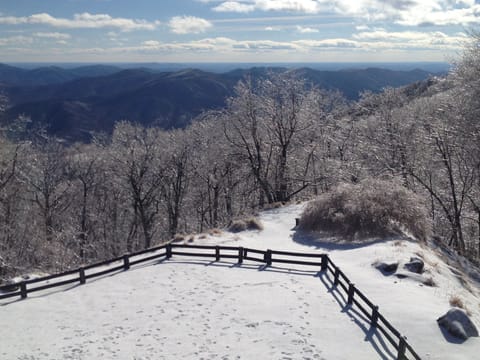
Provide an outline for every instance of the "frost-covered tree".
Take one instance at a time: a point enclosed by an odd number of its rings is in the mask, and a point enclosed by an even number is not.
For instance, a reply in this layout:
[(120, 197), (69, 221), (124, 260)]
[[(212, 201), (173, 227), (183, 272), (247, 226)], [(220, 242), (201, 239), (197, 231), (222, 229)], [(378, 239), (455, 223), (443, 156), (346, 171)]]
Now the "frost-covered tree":
[(125, 122), (121, 122), (116, 125), (109, 150), (109, 155), (111, 162), (111, 173), (115, 178), (117, 185), (128, 194), (131, 214), (131, 222), (126, 240), (127, 251), (131, 252), (140, 245), (135, 243), (139, 230), (143, 239), (142, 247), (147, 248), (151, 246), (156, 227), (157, 218), (159, 211), (160, 191), (163, 179), (163, 166), (158, 157), (161, 151), (165, 149), (159, 141), (158, 132)]
[(238, 189), (238, 185), (244, 178), (243, 167), (235, 161), (235, 156), (231, 150), (228, 142), (224, 135), (220, 116), (215, 112), (210, 112), (205, 114), (187, 129), (187, 137), (193, 148), (191, 166), (192, 176), (190, 184), (190, 207), (195, 209), (195, 216), (198, 220), (198, 231), (203, 231), (204, 227), (216, 227), (229, 221), (234, 216), (235, 200)]
[(406, 183), (407, 181), (407, 176), (406, 172), (409, 141), (415, 130), (414, 124), (405, 121), (404, 105), (407, 101), (406, 94), (402, 89), (387, 88), (379, 94), (374, 94), (370, 92), (363, 93), (357, 105), (357, 111), (361, 113), (361, 122), (359, 128), (362, 132), (363, 144), (363, 154), (364, 160), (370, 174), (376, 176), (388, 176), (392, 177), (401, 176)]
[(95, 228), (97, 215), (94, 211), (94, 203), (97, 201), (96, 196), (102, 185), (104, 177), (102, 173), (105, 172), (102, 154), (102, 149), (94, 144), (85, 146), (77, 144), (69, 150), (67, 156), (68, 166), (68, 170), (72, 183), (72, 225), (76, 230), (76, 237), (78, 240), (78, 250), (80, 259), (84, 261), (89, 258), (88, 254), (93, 252), (95, 239), (93, 237), (96, 233)]
[(190, 174), (192, 146), (184, 130), (175, 130), (164, 134), (164, 154), (162, 158), (162, 165), (163, 169), (161, 183), (161, 189), (162, 203), (167, 215), (168, 223), (168, 236), (174, 236), (179, 230), (179, 222), (182, 215), (183, 205), (190, 180)]
[[(224, 113), (224, 124), (226, 136), (242, 160), (248, 164), (251, 172), (257, 182), (262, 194), (266, 199), (268, 203), (289, 201), (292, 197), (311, 185), (311, 180), (306, 177), (309, 173), (308, 168), (311, 164), (311, 154), (307, 152), (302, 161), (299, 156), (307, 147), (311, 151), (315, 150), (316, 146), (310, 146), (316, 141), (315, 136), (318, 132), (323, 114), (318, 113), (324, 110), (317, 101), (322, 98), (316, 90), (309, 87), (304, 81), (293, 76), (288, 73), (272, 74), (269, 78), (260, 80), (255, 85), (250, 78), (240, 82), (235, 89), (235, 96), (229, 99), (227, 108)], [(298, 160), (301, 160), (301, 170), (298, 169)]]
[(67, 195), (70, 185), (66, 171), (65, 154), (65, 147), (54, 138), (46, 138), (44, 142), (40, 144), (36, 144), (29, 147), (19, 172), (20, 179), (27, 187), (31, 195), (32, 204), (38, 208), (42, 223), (44, 238), (48, 244), (54, 240), (55, 232), (60, 225), (58, 220), (61, 214), (68, 208), (69, 204)]

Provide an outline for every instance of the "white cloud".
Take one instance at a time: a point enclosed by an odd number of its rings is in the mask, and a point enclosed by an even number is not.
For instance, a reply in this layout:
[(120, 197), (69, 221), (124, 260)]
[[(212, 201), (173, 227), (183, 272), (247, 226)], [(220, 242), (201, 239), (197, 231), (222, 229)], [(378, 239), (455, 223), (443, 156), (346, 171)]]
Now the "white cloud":
[(22, 45), (32, 44), (33, 40), (31, 37), (19, 36), (10, 36), (12, 37), (0, 38), (0, 46), (13, 45), (17, 45), (15, 46)]
[(242, 3), (234, 1), (226, 1), (228, 2), (224, 2), (217, 6), (212, 9), (213, 11), (220, 12), (230, 12), (243, 13), (247, 13), (255, 10), (255, 6), (254, 4), (250, 4)]
[(163, 52), (167, 53), (172, 52), (202, 52), (206, 51), (210, 52), (215, 51), (215, 52), (250, 51), (262, 51), (285, 50), (298, 50), (299, 46), (289, 42), (280, 42), (268, 40), (252, 40), (240, 41), (224, 37), (218, 37), (214, 38), (205, 38), (200, 40), (184, 42), (164, 43), (152, 40), (142, 42), (140, 46), (111, 48), (109, 51), (116, 52)]
[(308, 27), (296, 26), (298, 32), (301, 33), (305, 34), (310, 33), (318, 33), (319, 31), (319, 30), (314, 28)]
[(264, 11), (285, 11), (290, 12), (313, 13), (318, 13), (322, 8), (324, 9), (323, 3), (328, 2), (325, 0), (240, 0), (238, 1), (229, 1), (223, 2), (219, 5), (213, 8), (214, 11), (229, 12), (249, 12), (257, 10)]
[(398, 41), (403, 41), (422, 40), (434, 38), (446, 38), (451, 37), (442, 32), (425, 32), (411, 31), (391, 32), (384, 30), (378, 30), (374, 31), (366, 32), (361, 32), (357, 34), (353, 35), (353, 38), (360, 40), (373, 40)]
[(371, 44), (372, 46), (398, 48), (409, 48), (416, 49), (420, 48), (439, 49), (458, 49), (466, 40), (465, 34), (461, 33), (453, 35), (448, 35), (440, 31), (430, 32), (405, 31), (401, 32), (390, 32), (383, 30), (376, 30), (378, 31), (361, 32), (352, 36), (355, 40)]
[(265, 51), (282, 50), (297, 50), (298, 48), (294, 43), (288, 42), (282, 42), (267, 40), (253, 40), (251, 41), (238, 41), (232, 45), (232, 49), (237, 50)]
[(313, 40), (300, 40), (293, 42), (297, 45), (301, 47), (305, 50), (311, 50), (329, 48), (345, 49), (360, 48), (363, 46), (360, 42), (348, 39), (338, 38), (331, 38), (333, 39)]
[(365, 25), (357, 25), (355, 28), (355, 29), (360, 31), (364, 31), (369, 29), (369, 26)]
[(143, 30), (154, 30), (160, 23), (159, 21), (149, 22), (145, 20), (130, 19), (124, 18), (115, 18), (105, 14), (92, 14), (85, 12), (87, 13), (75, 14), (72, 19), (62, 18), (57, 18), (45, 13), (34, 14), (29, 16), (24, 17), (0, 16), (0, 24), (14, 25), (31, 24), (38, 24), (51, 26), (61, 28), (116, 28), (122, 31)]
[(51, 32), (35, 32), (37, 33), (33, 33), (33, 36), (41, 38), (45, 38), (61, 40), (66, 40), (71, 38), (71, 36), (70, 35), (65, 33)]
[(427, 24), (436, 25), (466, 25), (480, 22), (480, 5), (473, 0), (396, 0), (392, 1), (376, 0), (358, 0), (354, 2), (347, 0), (337, 0), (334, 10), (338, 13), (372, 21), (379, 20), (391, 20), (398, 24), (408, 26), (414, 26)]
[(421, 13), (415, 9), (407, 10), (400, 19), (395, 22), (401, 25), (411, 26), (422, 25), (462, 25), (477, 24), (480, 20), (480, 4), (475, 4), (466, 8), (459, 8), (441, 9), (441, 11), (427, 11)]
[[(275, 0), (238, 0), (234, 1), (225, 1), (213, 7), (214, 11), (243, 13), (255, 11), (269, 11), (294, 12), (308, 14), (317, 14), (321, 12), (332, 12), (342, 16), (348, 16), (365, 21), (373, 21), (386, 20), (393, 21), (400, 25), (409, 26), (414, 26), (427, 24), (438, 25), (466, 25), (475, 24), (480, 21), (480, 4), (474, 0), (354, 0)], [(214, 1), (202, 1), (209, 3)]]
[(142, 45), (148, 47), (159, 47), (161, 43), (155, 40), (150, 40), (142, 42)]
[[(416, 59), (442, 61), (447, 51), (453, 54), (462, 48), (461, 41), (469, 39), (462, 33), (450, 36), (442, 32), (431, 32), (426, 36), (419, 32), (390, 32), (372, 29), (374, 30), (357, 34), (355, 38), (304, 39), (292, 41), (253, 40), (237, 40), (225, 37), (218, 37), (206, 38), (192, 41), (162, 42), (155, 40), (147, 40), (139, 43), (135, 46), (118, 43), (114, 46), (91, 48), (78, 48), (52, 47), (48, 49), (49, 55), (54, 54), (60, 59), (70, 60), (81, 58), (89, 61), (101, 59), (108, 61), (120, 59), (142, 61), (146, 59), (156, 60), (159, 56), (174, 61), (183, 61), (194, 56), (200, 60), (210, 61), (213, 53), (217, 59), (228, 61), (251, 61), (252, 56), (259, 61), (276, 61), (287, 58), (291, 61), (303, 61), (311, 59), (334, 61), (340, 57), (345, 61), (367, 61), (376, 60), (395, 61)], [(8, 55), (11, 59), (31, 53), (31, 58), (48, 60), (43, 49), (26, 45), (22, 46), (16, 39), (0, 39), (0, 45), (8, 45)], [(23, 39), (18, 39), (26, 43), (33, 40)]]
[(476, 1), (474, 0), (456, 0), (457, 5), (458, 4), (462, 4), (468, 6), (472, 6), (474, 5)]
[(196, 34), (204, 32), (213, 26), (212, 23), (207, 20), (200, 18), (192, 16), (176, 16), (171, 19), (169, 23), (170, 28), (172, 33), (179, 34), (188, 34), (192, 33)]
[(306, 39), (291, 41), (255, 40), (237, 40), (225, 37), (207, 38), (199, 40), (183, 42), (164, 43), (153, 40), (145, 41), (139, 46), (114, 48), (109, 51), (118, 52), (166, 53), (173, 52), (183, 53), (194, 52), (210, 52), (218, 54), (233, 54), (237, 52), (257, 54), (262, 53), (290, 53), (294, 52), (311, 53), (322, 51), (333, 51), (375, 53), (381, 51), (421, 51), (425, 50), (442, 52), (446, 50), (458, 50), (461, 46), (461, 41), (466, 39), (464, 34), (458, 34), (451, 36), (441, 32), (424, 33), (420, 32), (389, 32), (381, 30), (359, 33), (352, 39), (344, 38)]
[(261, 10), (268, 11), (287, 11), (307, 13), (315, 13), (319, 12), (322, 8), (322, 1), (310, 0), (256, 0), (255, 2), (257, 7)]
[(268, 26), (263, 29), (266, 31), (280, 31), (280, 29), (276, 27), (274, 27)]

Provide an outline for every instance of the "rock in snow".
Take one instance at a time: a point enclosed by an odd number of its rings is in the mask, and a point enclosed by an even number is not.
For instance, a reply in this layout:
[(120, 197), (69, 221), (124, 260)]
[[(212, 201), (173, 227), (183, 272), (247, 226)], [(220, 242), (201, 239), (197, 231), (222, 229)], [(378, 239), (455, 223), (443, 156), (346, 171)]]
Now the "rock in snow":
[(415, 257), (411, 257), (410, 260), (410, 262), (404, 264), (404, 268), (411, 272), (415, 273), (420, 274), (423, 272), (424, 266), (424, 261), (419, 258)]
[(397, 271), (398, 266), (398, 262), (376, 262), (372, 264), (375, 268), (381, 271), (384, 275), (388, 275), (392, 274)]
[(478, 337), (479, 335), (478, 330), (470, 319), (466, 312), (458, 308), (452, 308), (444, 315), (437, 319), (437, 323), (448, 331), (452, 335), (462, 340), (466, 340), (470, 337)]

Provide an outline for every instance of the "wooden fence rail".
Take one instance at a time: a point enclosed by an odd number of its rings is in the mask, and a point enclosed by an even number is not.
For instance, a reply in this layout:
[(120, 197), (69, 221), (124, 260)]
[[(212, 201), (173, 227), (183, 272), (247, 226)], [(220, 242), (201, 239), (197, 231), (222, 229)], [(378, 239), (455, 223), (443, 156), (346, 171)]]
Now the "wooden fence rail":
[[(158, 259), (169, 259), (175, 256), (180, 256), (212, 258), (216, 261), (223, 259), (237, 259), (238, 264), (242, 264), (244, 260), (264, 263), (269, 266), (275, 263), (282, 263), (317, 267), (321, 273), (326, 275), (330, 273), (333, 277), (332, 286), (339, 291), (344, 290), (347, 300), (347, 306), (356, 306), (368, 320), (372, 326), (379, 330), (389, 342), (397, 351), (397, 360), (421, 359), (406, 339), (379, 311), (379, 307), (369, 300), (348, 278), (343, 272), (330, 258), (327, 254), (294, 252), (273, 250), (261, 250), (244, 247), (227, 246), (174, 244), (170, 243), (163, 245), (104, 261), (61, 273), (24, 281), (16, 284), (15, 289), (11, 292), (12, 285), (0, 286), (0, 300), (15, 297), (26, 298), (30, 293), (75, 283), (84, 284), (90, 279), (115, 272), (128, 270), (131, 266)], [(63, 279), (50, 283), (50, 280)], [(313, 261), (308, 261), (304, 259), (309, 257)], [(89, 272), (94, 269), (100, 270), (98, 271)], [(154, 253), (149, 256), (141, 256)]]

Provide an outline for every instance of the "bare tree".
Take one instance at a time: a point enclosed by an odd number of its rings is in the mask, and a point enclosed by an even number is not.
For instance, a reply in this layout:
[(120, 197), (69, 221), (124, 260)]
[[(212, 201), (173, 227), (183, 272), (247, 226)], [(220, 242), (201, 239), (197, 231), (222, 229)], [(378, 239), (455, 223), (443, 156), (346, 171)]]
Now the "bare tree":
[(20, 177), (23, 182), (28, 185), (32, 194), (32, 201), (39, 208), (43, 224), (43, 229), (46, 242), (49, 243), (53, 241), (57, 218), (69, 205), (67, 200), (67, 196), (70, 184), (66, 175), (65, 158), (65, 149), (62, 144), (53, 138), (46, 138), (44, 143), (35, 145), (30, 148), (22, 165)]
[(169, 236), (174, 236), (178, 231), (182, 210), (183, 203), (187, 190), (189, 182), (191, 155), (192, 150), (187, 138), (184, 130), (176, 130), (164, 133), (165, 139), (165, 145), (164, 149), (165, 154), (162, 158), (162, 165), (164, 168), (161, 185), (161, 192), (163, 199), (163, 203), (167, 212), (168, 222), (168, 230)]
[(127, 123), (122, 122), (116, 125), (110, 148), (110, 155), (112, 162), (112, 173), (118, 178), (118, 184), (126, 190), (130, 197), (131, 207), (133, 215), (127, 241), (127, 251), (132, 251), (135, 247), (134, 242), (139, 226), (143, 236), (143, 248), (151, 247), (157, 217), (159, 210), (159, 190), (163, 180), (161, 165), (159, 164), (157, 156), (161, 150), (156, 131)]
[(91, 237), (94, 233), (93, 222), (93, 205), (94, 199), (97, 189), (100, 185), (101, 174), (104, 170), (100, 155), (102, 149), (94, 145), (82, 146), (77, 144), (68, 151), (68, 172), (73, 182), (76, 194), (72, 195), (73, 199), (74, 219), (78, 219), (78, 231), (76, 236), (79, 243), (79, 256), (82, 261), (86, 261), (86, 254), (89, 244), (95, 240)]
[[(307, 188), (311, 182), (306, 180), (298, 171), (292, 172), (292, 163), (296, 161), (295, 152), (303, 146), (303, 141), (308, 138), (312, 140), (311, 135), (316, 134), (317, 116), (312, 112), (312, 108), (319, 108), (315, 103), (319, 98), (318, 94), (314, 89), (308, 88), (304, 81), (294, 77), (289, 73), (273, 74), (267, 79), (261, 80), (255, 85), (248, 79), (239, 83), (235, 89), (237, 95), (230, 99), (224, 115), (224, 124), (226, 137), (234, 147), (239, 155), (249, 164), (251, 171), (268, 203), (289, 201), (292, 197)], [(302, 166), (308, 166), (311, 162), (304, 162)], [(303, 167), (303, 174), (309, 173)]]
[(235, 210), (235, 198), (238, 190), (238, 186), (243, 179), (245, 166), (235, 161), (235, 156), (231, 150), (222, 130), (221, 114), (214, 112), (207, 112), (187, 129), (187, 138), (192, 147), (190, 194), (190, 207), (196, 208), (196, 215), (199, 219), (199, 230), (203, 231), (203, 226), (215, 227), (228, 222), (233, 218)]
[(416, 130), (416, 123), (406, 121), (404, 111), (407, 98), (403, 89), (386, 88), (379, 94), (374, 94), (369, 92), (363, 93), (361, 98), (357, 105), (357, 111), (361, 111), (363, 125), (362, 130), (364, 150), (363, 154), (366, 164), (369, 168), (369, 173), (378, 176), (387, 176), (394, 177), (401, 176), (405, 184), (408, 185), (407, 166), (409, 147), (409, 143), (412, 135)]

